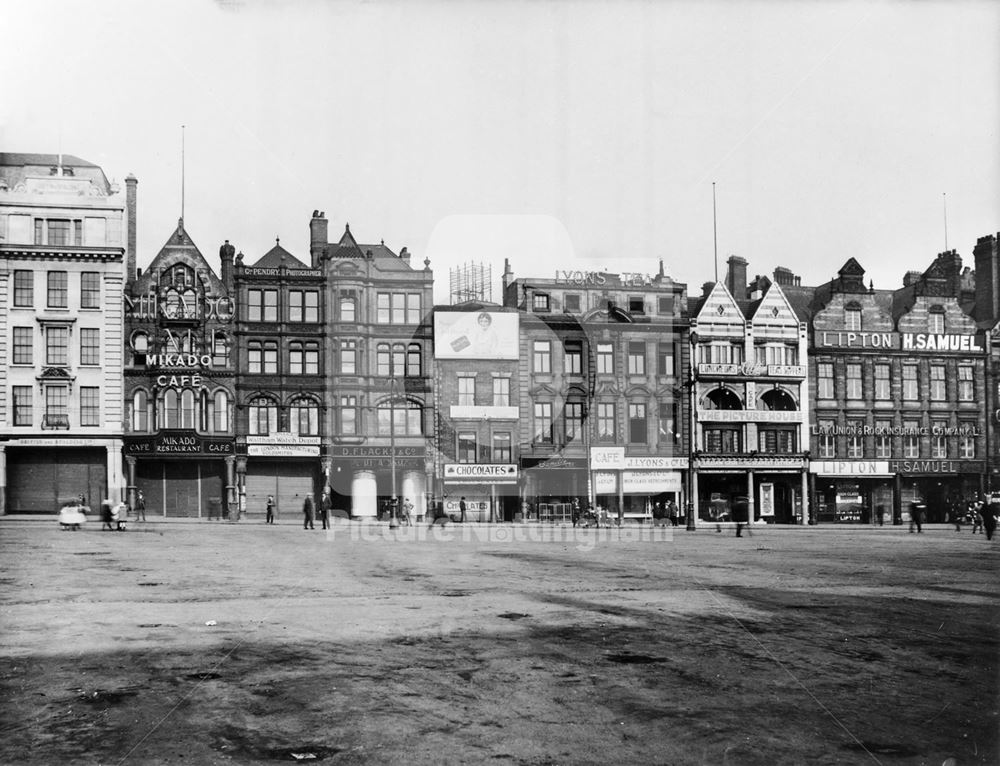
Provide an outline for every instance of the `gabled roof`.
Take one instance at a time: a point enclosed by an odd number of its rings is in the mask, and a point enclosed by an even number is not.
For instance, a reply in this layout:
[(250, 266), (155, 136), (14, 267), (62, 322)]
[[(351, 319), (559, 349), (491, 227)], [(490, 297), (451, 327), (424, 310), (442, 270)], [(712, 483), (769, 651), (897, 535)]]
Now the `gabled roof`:
[(345, 231), (337, 245), (333, 248), (329, 254), (331, 258), (364, 258), (364, 252), (359, 246), (350, 231), (349, 224), (345, 224)]
[(280, 240), (276, 239), (276, 243), (274, 247), (258, 260), (253, 266), (255, 268), (277, 268), (284, 267), (290, 269), (308, 269), (311, 268), (280, 246)]
[(805, 317), (799, 317), (779, 284), (772, 281), (762, 298), (753, 305), (752, 312), (748, 314), (748, 318), (753, 319), (761, 318), (771, 324), (797, 324), (801, 321), (805, 321)]
[(183, 263), (189, 266), (207, 282), (206, 288), (210, 287), (213, 294), (224, 295), (228, 293), (221, 281), (184, 228), (183, 219), (179, 219), (177, 227), (151, 262), (131, 284), (132, 295), (142, 294), (155, 284), (159, 272), (178, 263)]
[(693, 319), (718, 322), (721, 317), (727, 317), (734, 322), (744, 322), (746, 317), (741, 307), (733, 297), (722, 281), (715, 283), (709, 294), (700, 299), (700, 304), (697, 309), (692, 311)]

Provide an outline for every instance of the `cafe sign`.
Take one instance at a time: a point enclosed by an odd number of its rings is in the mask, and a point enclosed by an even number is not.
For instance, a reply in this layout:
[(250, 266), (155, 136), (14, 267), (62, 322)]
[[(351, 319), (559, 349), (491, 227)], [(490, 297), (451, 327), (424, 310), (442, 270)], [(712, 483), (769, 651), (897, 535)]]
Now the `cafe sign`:
[(173, 432), (164, 432), (152, 437), (127, 438), (124, 443), (124, 454), (136, 456), (153, 455), (161, 457), (208, 456), (225, 456), (234, 454), (233, 438), (219, 438), (203, 437), (193, 431), (175, 431)]

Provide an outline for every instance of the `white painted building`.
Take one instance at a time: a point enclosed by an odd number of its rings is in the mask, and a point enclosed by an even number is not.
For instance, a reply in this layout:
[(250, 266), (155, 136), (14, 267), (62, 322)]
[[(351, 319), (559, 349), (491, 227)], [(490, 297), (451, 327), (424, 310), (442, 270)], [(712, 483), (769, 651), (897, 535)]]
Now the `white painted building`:
[(124, 495), (122, 464), (123, 405), (122, 384), (123, 286), (127, 243), (134, 241), (136, 179), (127, 178), (127, 194), (111, 183), (98, 165), (67, 155), (0, 153), (0, 513), (55, 513), (63, 500), (82, 494), (95, 510), (103, 499), (122, 500)]

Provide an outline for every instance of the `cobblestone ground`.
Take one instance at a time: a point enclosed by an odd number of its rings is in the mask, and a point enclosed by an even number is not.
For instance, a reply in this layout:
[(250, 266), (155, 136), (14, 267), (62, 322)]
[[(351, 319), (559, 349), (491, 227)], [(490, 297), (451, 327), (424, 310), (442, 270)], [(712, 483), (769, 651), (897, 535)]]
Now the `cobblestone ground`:
[(333, 536), (291, 525), (150, 522), (121, 533), (99, 532), (97, 522), (78, 532), (61, 532), (55, 521), (0, 520), (0, 762), (14, 764), (260, 764), (322, 761), (339, 764), (610, 764), (998, 764), (998, 542), (942, 527), (911, 535), (903, 528), (759, 529), (742, 538), (708, 529), (650, 541), (633, 532), (582, 531), (455, 525), (430, 535), (423, 526), (392, 539), (382, 528), (339, 526)]

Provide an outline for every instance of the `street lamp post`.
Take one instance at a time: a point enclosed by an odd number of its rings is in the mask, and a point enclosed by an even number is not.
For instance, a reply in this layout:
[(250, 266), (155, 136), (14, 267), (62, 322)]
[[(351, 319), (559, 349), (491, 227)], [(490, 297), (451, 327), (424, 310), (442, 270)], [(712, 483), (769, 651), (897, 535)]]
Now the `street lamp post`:
[(390, 516), (389, 525), (390, 529), (399, 527), (399, 523), (397, 512), (397, 507), (399, 502), (397, 493), (396, 472), (395, 434), (395, 406), (396, 402), (395, 387), (396, 379), (394, 375), (390, 377), (390, 458), (391, 477), (390, 498)]

